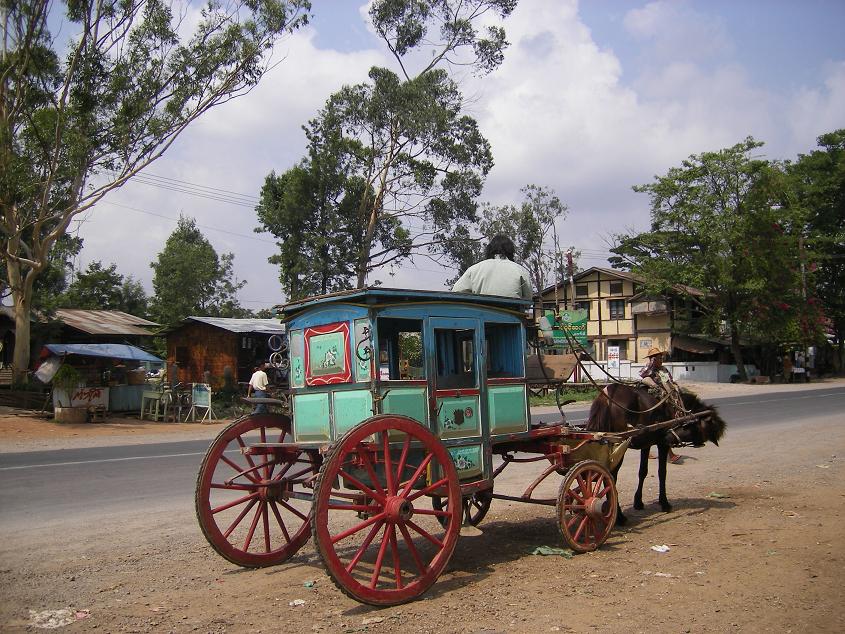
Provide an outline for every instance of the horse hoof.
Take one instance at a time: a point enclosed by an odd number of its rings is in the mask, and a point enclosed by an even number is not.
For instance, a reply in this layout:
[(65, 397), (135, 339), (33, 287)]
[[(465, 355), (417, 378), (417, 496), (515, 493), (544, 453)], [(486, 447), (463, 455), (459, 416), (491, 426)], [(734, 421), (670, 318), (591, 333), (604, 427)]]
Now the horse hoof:
[(617, 525), (622, 526), (626, 525), (628, 520), (626, 516), (620, 513), (617, 513), (617, 515), (615, 523)]
[(640, 501), (634, 501), (633, 508), (637, 510), (643, 510), (644, 508), (644, 504)]
[(663, 512), (671, 512), (673, 509), (672, 505), (668, 503), (661, 503), (661, 508)]

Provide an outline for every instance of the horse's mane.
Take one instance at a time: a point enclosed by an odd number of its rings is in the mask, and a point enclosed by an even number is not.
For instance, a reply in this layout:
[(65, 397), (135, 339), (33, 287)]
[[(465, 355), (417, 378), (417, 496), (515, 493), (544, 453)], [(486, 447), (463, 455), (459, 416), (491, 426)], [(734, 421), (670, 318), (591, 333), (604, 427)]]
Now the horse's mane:
[(681, 394), (685, 407), (689, 410), (693, 412), (708, 410), (712, 411), (711, 419), (713, 426), (710, 430), (708, 440), (716, 442), (722, 438), (726, 429), (726, 423), (719, 414), (718, 410), (715, 406), (705, 403), (694, 393), (685, 389), (681, 389)]

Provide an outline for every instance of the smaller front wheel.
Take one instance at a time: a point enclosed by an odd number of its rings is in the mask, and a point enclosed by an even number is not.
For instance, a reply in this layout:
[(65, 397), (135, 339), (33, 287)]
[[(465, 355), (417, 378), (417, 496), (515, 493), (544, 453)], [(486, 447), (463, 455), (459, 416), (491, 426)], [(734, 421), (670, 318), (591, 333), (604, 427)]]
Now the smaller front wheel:
[(595, 550), (606, 540), (615, 523), (617, 510), (617, 494), (613, 478), (609, 470), (596, 461), (588, 460), (577, 463), (569, 470), (559, 490), (556, 508), (559, 529), (565, 541), (575, 552), (587, 552)]

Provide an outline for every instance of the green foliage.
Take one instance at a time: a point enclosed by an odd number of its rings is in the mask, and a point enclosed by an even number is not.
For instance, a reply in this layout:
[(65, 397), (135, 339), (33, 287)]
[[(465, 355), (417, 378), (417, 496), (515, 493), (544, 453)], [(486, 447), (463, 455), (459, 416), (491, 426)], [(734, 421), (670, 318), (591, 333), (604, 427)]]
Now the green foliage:
[(79, 273), (59, 300), (62, 307), (95, 310), (117, 310), (141, 317), (146, 316), (148, 300), (142, 285), (131, 276), (125, 277), (118, 272), (115, 263), (105, 268), (100, 261), (92, 261), (85, 271)]
[[(552, 271), (556, 281), (562, 277), (563, 262), (555, 224), (557, 220), (566, 218), (567, 208), (550, 188), (529, 184), (520, 190), (524, 198), (521, 205), (485, 206), (479, 228), (487, 240), (498, 234), (508, 235), (515, 243), (517, 259), (530, 273), (533, 287), (539, 292), (547, 287), (547, 271)], [(547, 244), (551, 233), (552, 245)]]
[[(14, 364), (17, 374), (27, 368), (29, 355), (29, 315), (33, 307), (34, 284), (49, 266), (51, 250), (75, 218), (162, 155), (191, 123), (213, 108), (252, 89), (270, 65), (269, 52), (280, 36), (306, 23), (310, 4), (307, 0), (234, 0), (230, 3), (208, 2), (190, 33), (184, 15), (174, 15), (168, 2), (157, 0), (52, 3), (45, 0), (4, 3), (3, 55), (0, 64), (0, 223), (8, 287), (14, 299), (18, 333)], [(72, 34), (69, 39), (56, 37), (50, 29)]]
[(740, 339), (774, 343), (784, 338), (802, 310), (798, 240), (802, 227), (801, 218), (782, 205), (789, 195), (789, 188), (781, 166), (750, 155), (763, 144), (750, 138), (730, 148), (694, 155), (650, 184), (634, 187), (635, 191), (648, 194), (651, 201), (651, 231), (639, 234), (618, 236), (611, 264), (618, 268), (628, 268), (646, 278), (648, 291), (660, 293), (679, 283), (707, 291), (706, 297), (692, 297), (704, 310), (705, 320), (693, 326), (711, 334), (729, 334), (735, 360), (744, 376)]
[[(412, 1), (376, 0), (369, 8), (374, 27), (398, 61), (403, 77), (386, 68), (372, 67), (368, 82), (344, 87), (333, 95), (305, 129), (309, 140), (309, 154), (300, 164), (278, 177), (272, 174), (266, 180), (259, 209), (260, 228), (279, 238), (280, 253), (271, 260), (281, 266), (280, 278), (290, 298), (364, 285), (370, 272), (382, 266), (393, 267), (416, 253), (437, 259), (450, 249), (459, 249), (464, 230), (460, 225), (477, 221), (477, 198), (493, 162), (490, 148), (473, 119), (462, 113), (463, 99), (457, 85), (440, 65), (469, 64), (478, 72), (489, 72), (500, 63), (507, 44), (501, 27), (478, 28), (478, 23), (495, 14), (504, 19), (513, 9), (516, 2), (499, 0), (416, 0)], [(413, 74), (408, 64), (426, 58), (422, 69)]]
[(248, 312), (241, 308), (236, 297), (237, 291), (247, 283), (233, 279), (232, 265), (234, 256), (230, 253), (219, 256), (197, 227), (193, 218), (180, 217), (177, 227), (168, 238), (162, 251), (151, 265), (154, 271), (153, 285), (155, 292), (150, 309), (153, 318), (162, 325), (174, 325), (189, 315), (227, 317), (244, 317)]
[[(830, 319), (839, 347), (841, 367), (845, 365), (845, 128), (818, 137), (819, 148), (806, 155), (799, 155), (798, 161), (786, 165), (795, 195), (788, 203), (798, 212), (806, 215), (807, 223), (805, 247), (805, 276), (810, 276), (814, 293), (807, 300), (814, 302), (818, 299), (826, 315)], [(801, 324), (804, 331), (811, 331), (814, 325), (806, 320)]]

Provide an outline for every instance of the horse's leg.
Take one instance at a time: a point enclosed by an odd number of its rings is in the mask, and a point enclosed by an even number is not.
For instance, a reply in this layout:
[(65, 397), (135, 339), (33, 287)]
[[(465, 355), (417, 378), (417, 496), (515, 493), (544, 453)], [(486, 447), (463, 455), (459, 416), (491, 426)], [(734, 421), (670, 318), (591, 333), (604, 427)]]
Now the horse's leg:
[(642, 499), (642, 492), (645, 479), (648, 474), (648, 457), (651, 449), (651, 445), (641, 447), (640, 459), (640, 463), (638, 475), (638, 485), (634, 497), (634, 508), (641, 511), (644, 507)]
[[(627, 517), (623, 514), (619, 500), (617, 495), (617, 509), (616, 524), (621, 526), (627, 524)], [(624, 460), (624, 454), (619, 463), (612, 472), (614, 483), (618, 483), (618, 473), (621, 468), (622, 464)]]
[(661, 508), (664, 512), (668, 512), (673, 509), (666, 495), (666, 482), (667, 462), (670, 446), (665, 443), (658, 443), (658, 468), (659, 490), (659, 501)]

